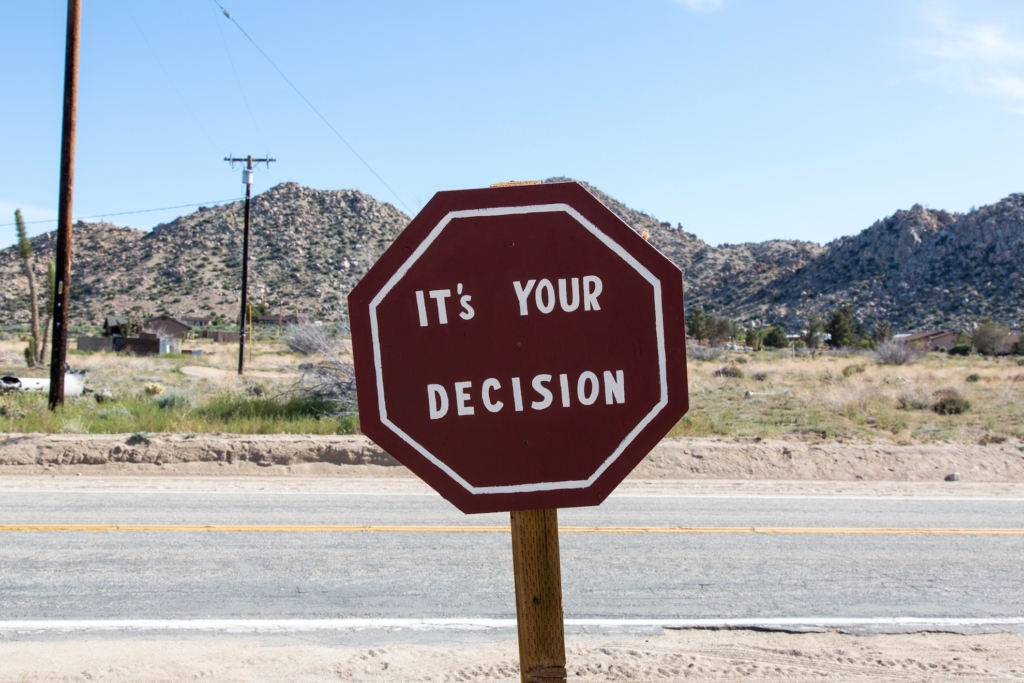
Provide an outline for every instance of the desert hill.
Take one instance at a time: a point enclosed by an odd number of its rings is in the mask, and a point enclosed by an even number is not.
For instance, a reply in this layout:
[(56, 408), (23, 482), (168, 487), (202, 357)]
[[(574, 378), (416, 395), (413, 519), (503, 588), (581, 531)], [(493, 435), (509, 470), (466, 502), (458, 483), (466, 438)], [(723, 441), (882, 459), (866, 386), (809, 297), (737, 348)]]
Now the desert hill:
[[(684, 270), (688, 304), (755, 325), (780, 322), (796, 331), (811, 313), (825, 314), (847, 301), (868, 326), (885, 319), (902, 331), (942, 326), (959, 330), (986, 315), (1016, 327), (1024, 323), (1024, 284), (1020, 278), (1024, 256), (1024, 194), (1014, 194), (997, 203), (961, 215), (915, 206), (878, 221), (857, 235), (840, 238), (824, 246), (810, 242), (781, 240), (712, 247), (690, 232), (633, 209), (584, 183), (588, 189), (638, 232), (648, 231), (650, 241)], [(75, 324), (97, 324), (105, 314), (120, 313), (221, 316), (230, 322), (237, 316), (243, 206), (238, 202), (199, 210), (146, 232), (102, 223), (76, 223), (71, 318)], [(339, 319), (346, 294), (410, 220), (390, 204), (354, 190), (317, 190), (285, 182), (253, 198), (249, 298), (264, 312), (305, 315), (324, 320)], [(6, 324), (27, 322), (27, 289), (15, 247), (0, 250), (0, 314)], [(45, 281), (45, 261), (53, 256), (55, 232), (32, 238), (38, 277)]]

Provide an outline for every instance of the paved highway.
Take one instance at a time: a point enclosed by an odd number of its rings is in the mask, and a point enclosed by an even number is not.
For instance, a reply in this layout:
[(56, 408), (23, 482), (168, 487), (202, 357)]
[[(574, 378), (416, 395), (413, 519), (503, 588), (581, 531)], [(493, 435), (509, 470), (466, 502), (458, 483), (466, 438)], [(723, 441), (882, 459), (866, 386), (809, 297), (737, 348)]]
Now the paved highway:
[[(277, 492), (42, 490), (0, 490), (0, 632), (17, 622), (69, 623), (84, 620), (248, 620), (427, 619), (511, 619), (515, 616), (507, 515), (464, 516), (435, 495)], [(949, 619), (1006, 619), (1024, 623), (1024, 499), (900, 498), (641, 495), (614, 496), (599, 508), (561, 510), (564, 599), (567, 620), (606, 620), (740, 619), (757, 623), (785, 619), (810, 624), (836, 620), (908, 618), (935, 625)], [(105, 529), (125, 524), (141, 530), (53, 530), (53, 525)], [(334, 531), (294, 531), (295, 524)], [(195, 530), (205, 524), (224, 531)]]

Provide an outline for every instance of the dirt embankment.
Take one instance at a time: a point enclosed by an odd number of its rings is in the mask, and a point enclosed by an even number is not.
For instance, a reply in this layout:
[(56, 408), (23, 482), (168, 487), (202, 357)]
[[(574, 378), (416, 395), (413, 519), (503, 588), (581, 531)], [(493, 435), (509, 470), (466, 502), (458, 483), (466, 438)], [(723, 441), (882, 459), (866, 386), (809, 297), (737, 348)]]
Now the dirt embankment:
[[(964, 444), (944, 443), (904, 446), (885, 444), (810, 444), (794, 441), (707, 439), (670, 439), (659, 444), (630, 476), (636, 479), (699, 479), (829, 481), (935, 481), (957, 472), (963, 481), (988, 482), (1024, 482), (1024, 448), (1018, 444)], [(126, 434), (103, 435), (8, 434), (0, 436), (0, 466), (14, 470), (35, 470), (58, 466), (160, 465), (168, 470), (197, 463), (266, 467), (316, 464), (345, 468), (320, 467), (317, 472), (324, 474), (403, 477), (413, 475), (364, 436), (239, 435), (158, 436), (142, 440)]]

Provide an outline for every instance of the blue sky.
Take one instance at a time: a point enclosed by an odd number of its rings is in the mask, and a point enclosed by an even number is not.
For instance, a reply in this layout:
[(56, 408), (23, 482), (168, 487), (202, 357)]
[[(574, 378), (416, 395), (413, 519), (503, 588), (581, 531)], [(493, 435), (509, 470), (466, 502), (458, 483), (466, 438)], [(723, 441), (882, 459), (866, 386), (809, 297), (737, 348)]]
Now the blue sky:
[[(280, 161), (255, 176), (257, 193), (287, 179), (322, 189), (358, 188), (413, 214), (437, 190), (483, 186), (498, 180), (569, 176), (589, 181), (627, 204), (685, 228), (712, 244), (787, 238), (826, 242), (915, 203), (962, 212), (1024, 188), (1024, 3), (1005, 0), (861, 0), (840, 3), (809, 0), (521, 0), (515, 3), (457, 1), (291, 2), (220, 0), (240, 24), (396, 193), (398, 200), (303, 102), (211, 0), (84, 0), (75, 208), (76, 217), (190, 204), (241, 196), (240, 175), (222, 160), (226, 154), (272, 154)], [(65, 17), (64, 2), (0, 3), (4, 40), (0, 79), (5, 101), (0, 113), (0, 222), (10, 223), (16, 206), (32, 221), (56, 218)], [(111, 222), (146, 229), (192, 208), (110, 217)], [(14, 243), (14, 227), (0, 225), (0, 246)], [(56, 223), (33, 223), (31, 235), (52, 229)]]

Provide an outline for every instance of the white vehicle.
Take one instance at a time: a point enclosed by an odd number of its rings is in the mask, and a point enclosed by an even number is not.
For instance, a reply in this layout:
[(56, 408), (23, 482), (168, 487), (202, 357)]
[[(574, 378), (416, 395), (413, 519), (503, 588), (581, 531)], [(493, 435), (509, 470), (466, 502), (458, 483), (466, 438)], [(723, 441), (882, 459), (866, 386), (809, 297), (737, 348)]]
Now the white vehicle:
[[(21, 378), (13, 376), (5, 376), (0, 379), (0, 390), (6, 391), (50, 392), (50, 378)], [(81, 396), (85, 390), (83, 373), (67, 372), (65, 376), (65, 397)]]

